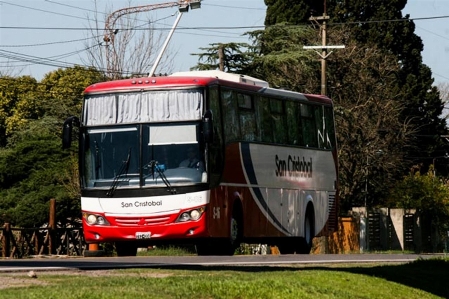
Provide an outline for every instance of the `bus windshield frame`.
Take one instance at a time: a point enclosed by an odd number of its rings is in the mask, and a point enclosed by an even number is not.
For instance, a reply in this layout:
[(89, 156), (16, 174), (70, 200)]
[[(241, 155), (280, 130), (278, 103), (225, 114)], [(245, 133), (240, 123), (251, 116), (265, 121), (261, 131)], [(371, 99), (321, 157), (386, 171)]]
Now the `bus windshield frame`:
[[(81, 187), (85, 189), (106, 189), (110, 197), (115, 189), (133, 188), (164, 187), (168, 185), (191, 185), (207, 182), (203, 138), (201, 138), (201, 119), (203, 103), (203, 89), (195, 88), (185, 89), (121, 93), (113, 93), (90, 96), (86, 96), (82, 122), (89, 125), (84, 127), (81, 133), (81, 150), (80, 157), (83, 161), (80, 165)], [(140, 111), (133, 110), (133, 118), (127, 117), (127, 108), (134, 107), (140, 107)], [(187, 158), (189, 154), (196, 159), (196, 163), (181, 164)], [(156, 113), (152, 110), (156, 105), (160, 113)], [(111, 118), (116, 120), (111, 124)]]

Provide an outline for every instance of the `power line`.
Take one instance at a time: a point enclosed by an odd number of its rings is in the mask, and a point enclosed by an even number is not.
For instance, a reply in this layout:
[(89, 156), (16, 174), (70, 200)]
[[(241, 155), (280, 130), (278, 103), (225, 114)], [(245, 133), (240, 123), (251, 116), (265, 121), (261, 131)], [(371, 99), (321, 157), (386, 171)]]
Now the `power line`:
[(4, 1), (0, 1), (0, 3), (9, 5), (23, 8), (33, 10), (47, 13), (54, 14), (67, 17), (73, 18), (87, 20), (84, 18), (75, 16), (61, 13), (58, 13), (41, 9), (29, 7), (27, 6), (16, 4)]
[[(442, 19), (449, 18), (449, 14), (448, 16), (440, 16), (421, 18), (399, 19), (377, 20), (355, 21), (346, 22), (342, 23), (331, 23), (328, 25), (344, 25), (365, 24), (380, 23), (397, 22), (418, 21), (423, 20), (438, 19)], [(187, 27), (183, 27), (177, 28), (183, 30), (225, 30), (248, 29), (256, 29), (267, 28), (275, 25), (268, 26), (260, 25), (256, 25), (254, 26), (203, 26)], [(41, 27), (19, 26), (0, 26), (0, 29), (23, 30), (65, 30), (69, 31), (86, 30), (86, 28), (76, 27)], [(168, 26), (167, 27), (155, 28), (149, 30), (171, 30)], [(300, 25), (286, 25), (292, 27), (302, 27), (307, 25), (305, 23)], [(103, 30), (103, 28), (94, 28), (97, 30)], [(130, 30), (129, 28), (119, 29), (122, 30)]]
[(107, 15), (107, 13), (104, 13), (93, 10), (83, 8), (67, 4), (49, 0), (45, 0), (43, 1), (47, 2), (71, 8), (75, 8), (76, 9), (85, 11), (89, 12), (98, 13), (105, 15)]
[(39, 57), (25, 54), (20, 54), (13, 52), (4, 50), (0, 50), (0, 57), (1, 57), (18, 61), (50, 66), (57, 67), (69, 67), (74, 66), (80, 64), (74, 63), (69, 63), (56, 60), (57, 59), (66, 58), (80, 53), (95, 47), (99, 46), (99, 44), (77, 51), (72, 52), (59, 55), (46, 58)]
[(12, 45), (0, 45), (0, 48), (5, 48), (24, 47), (28, 47), (43, 46), (59, 44), (64, 44), (76, 42), (85, 41), (92, 39), (98, 38), (102, 36), (103, 35), (98, 35), (100, 36), (96, 36), (87, 38), (71, 40), (61, 41), (52, 42), (35, 44), (30, 44)]
[(225, 8), (238, 9), (255, 10), (266, 10), (266, 8), (262, 8), (246, 7), (235, 6), (221, 5), (205, 3), (201, 5), (203, 5), (207, 6), (220, 7)]
[[(86, 28), (76, 27), (41, 27), (19, 26), (0, 26), (0, 29), (23, 30), (58, 30), (75, 31), (86, 30)], [(181, 27), (176, 29), (189, 30), (210, 30), (208, 29), (214, 30), (218, 29), (222, 30), (249, 29), (255, 29), (266, 28), (262, 25), (257, 26), (207, 26), (199, 27), (201, 26), (189, 27)], [(172, 29), (168, 27), (153, 28), (149, 30), (159, 30), (164, 31)], [(96, 30), (102, 30), (105, 28), (90, 28)], [(132, 28), (123, 28), (122, 30), (132, 30)], [(140, 30), (148, 30), (147, 28)], [(291, 26), (297, 26), (296, 24)], [(304, 25), (299, 25), (302, 26)]]

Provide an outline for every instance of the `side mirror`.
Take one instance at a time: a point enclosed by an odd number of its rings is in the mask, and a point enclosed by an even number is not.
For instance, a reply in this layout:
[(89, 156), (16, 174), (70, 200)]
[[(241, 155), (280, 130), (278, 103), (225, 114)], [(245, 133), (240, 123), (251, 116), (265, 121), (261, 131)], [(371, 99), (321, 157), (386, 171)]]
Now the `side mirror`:
[(206, 143), (211, 143), (213, 140), (213, 117), (212, 112), (211, 110), (207, 110), (204, 115), (203, 118), (203, 133), (204, 139)]
[(79, 127), (79, 120), (76, 116), (71, 116), (65, 120), (63, 125), (62, 144), (62, 148), (65, 149), (70, 148), (72, 140), (73, 123), (74, 124)]

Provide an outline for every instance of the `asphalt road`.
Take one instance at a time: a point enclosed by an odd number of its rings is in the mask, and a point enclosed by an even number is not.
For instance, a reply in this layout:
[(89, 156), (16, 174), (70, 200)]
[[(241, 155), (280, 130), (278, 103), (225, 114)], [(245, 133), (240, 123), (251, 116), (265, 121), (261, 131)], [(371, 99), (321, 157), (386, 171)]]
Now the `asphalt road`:
[(58, 256), (40, 257), (24, 259), (0, 259), (0, 272), (43, 271), (63, 270), (67, 271), (116, 269), (133, 268), (147, 268), (174, 267), (185, 268), (191, 266), (258, 266), (315, 265), (350, 263), (405, 263), (420, 259), (426, 259), (446, 256), (441, 254), (437, 255), (427, 254), (420, 255), (416, 254), (321, 254), (319, 255), (256, 255), (234, 256), (157, 256), (144, 257), (142, 256), (136, 257), (100, 257), (90, 258)]

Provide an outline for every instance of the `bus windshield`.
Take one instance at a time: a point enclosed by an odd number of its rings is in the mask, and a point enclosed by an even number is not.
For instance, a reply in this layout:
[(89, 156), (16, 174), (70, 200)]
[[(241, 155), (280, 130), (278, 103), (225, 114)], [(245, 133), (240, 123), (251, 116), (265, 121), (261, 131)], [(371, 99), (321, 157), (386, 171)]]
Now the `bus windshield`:
[(201, 145), (198, 141), (200, 124), (196, 123), (157, 124), (153, 125), (148, 124), (98, 128), (87, 129), (84, 139), (84, 161), (82, 169), (83, 188), (104, 188), (112, 191), (119, 188), (154, 187), (165, 187), (167, 183), (173, 185), (182, 185), (206, 182), (204, 158)]

